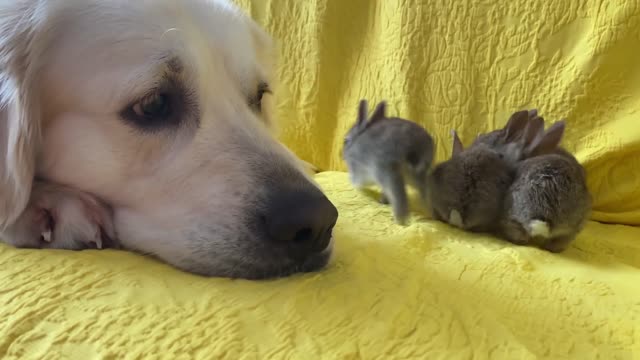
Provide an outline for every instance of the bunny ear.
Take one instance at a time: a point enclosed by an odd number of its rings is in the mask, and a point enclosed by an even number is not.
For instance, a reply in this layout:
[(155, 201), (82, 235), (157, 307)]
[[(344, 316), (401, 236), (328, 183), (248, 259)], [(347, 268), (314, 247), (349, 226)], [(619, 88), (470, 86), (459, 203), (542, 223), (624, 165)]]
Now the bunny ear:
[(560, 120), (551, 125), (544, 134), (540, 135), (540, 134), (535, 138), (529, 147), (529, 156), (534, 156), (551, 153), (558, 148), (562, 140), (564, 134), (565, 126), (565, 120)]
[(370, 119), (370, 122), (373, 122), (378, 121), (385, 118), (386, 116), (386, 103), (385, 101), (381, 101), (376, 107)]
[(530, 114), (527, 110), (515, 112), (510, 118), (505, 126), (505, 141), (509, 142), (516, 140), (521, 137), (526, 128), (529, 121)]
[(357, 121), (356, 124), (359, 127), (363, 126), (366, 122), (367, 120), (368, 104), (367, 100), (362, 99), (359, 104)]
[(452, 157), (462, 152), (464, 149), (463, 145), (456, 131), (452, 129), (451, 134), (453, 138), (452, 153)]
[(531, 146), (536, 138), (542, 138), (544, 134), (544, 118), (537, 116), (537, 112), (532, 115), (530, 111), (530, 118), (527, 125), (525, 131), (524, 140), (526, 146)]

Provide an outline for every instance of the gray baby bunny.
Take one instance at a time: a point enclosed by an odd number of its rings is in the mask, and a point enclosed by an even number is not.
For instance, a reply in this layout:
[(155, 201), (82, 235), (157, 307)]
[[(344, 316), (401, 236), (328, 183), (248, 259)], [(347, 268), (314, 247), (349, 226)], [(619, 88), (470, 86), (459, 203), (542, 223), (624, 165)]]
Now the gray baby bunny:
[(497, 151), (486, 144), (482, 143), (475, 144), (465, 150), (456, 132), (452, 130), (453, 142), (452, 158), (437, 165), (433, 170), (429, 178), (430, 201), (432, 206), (432, 213), (434, 218), (467, 231), (480, 232), (491, 232), (495, 230), (499, 221), (502, 210), (503, 199), (514, 177), (515, 166)]
[(537, 108), (529, 111), (525, 110), (518, 111), (512, 114), (504, 127), (490, 132), (478, 135), (471, 146), (472, 148), (480, 144), (484, 144), (497, 152), (501, 156), (513, 162), (521, 160), (526, 156), (525, 151), (525, 146), (533, 141), (533, 137), (537, 135), (536, 132), (539, 126), (544, 127), (544, 121), (538, 114)]
[(537, 117), (537, 111), (529, 111), (514, 112), (504, 127), (479, 136), (466, 150), (456, 132), (452, 131), (453, 142), (451, 158), (435, 167), (430, 176), (430, 196), (433, 215), (435, 219), (468, 231), (479, 232), (494, 232), (498, 230), (503, 207), (503, 200), (514, 178), (518, 162), (522, 156), (525, 139), (525, 130), (530, 119)]
[(523, 245), (535, 243), (552, 252), (562, 252), (583, 228), (591, 211), (592, 199), (586, 184), (586, 174), (584, 169), (574, 156), (560, 146), (565, 127), (565, 121), (554, 122), (545, 132), (542, 118), (530, 120), (525, 136), (526, 142), (523, 156), (524, 160), (518, 163), (516, 177), (505, 198), (504, 211), (501, 221), (501, 231), (503, 236), (513, 243)]
[(360, 100), (357, 120), (344, 139), (343, 156), (348, 168), (352, 184), (358, 189), (372, 185), (379, 185), (382, 189), (381, 202), (391, 204), (396, 222), (400, 224), (405, 224), (409, 213), (409, 207), (405, 185), (410, 185), (418, 191), (424, 207), (428, 209), (427, 196), (427, 178), (433, 159), (434, 146), (432, 137), (423, 127), (411, 121), (395, 117), (386, 117), (386, 102), (380, 102), (375, 109), (370, 118), (368, 118), (368, 104), (366, 100)]

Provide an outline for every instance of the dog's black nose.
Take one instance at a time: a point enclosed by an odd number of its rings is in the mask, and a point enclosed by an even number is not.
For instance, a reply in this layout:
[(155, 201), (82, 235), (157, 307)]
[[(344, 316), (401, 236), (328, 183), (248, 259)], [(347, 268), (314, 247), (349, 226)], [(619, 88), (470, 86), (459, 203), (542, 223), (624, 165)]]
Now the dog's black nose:
[(318, 190), (314, 189), (310, 191), (279, 191), (271, 195), (264, 215), (264, 219), (268, 235), (271, 241), (287, 248), (289, 255), (298, 258), (303, 258), (309, 254), (321, 252), (329, 245), (333, 229), (338, 217), (338, 212), (334, 205)]

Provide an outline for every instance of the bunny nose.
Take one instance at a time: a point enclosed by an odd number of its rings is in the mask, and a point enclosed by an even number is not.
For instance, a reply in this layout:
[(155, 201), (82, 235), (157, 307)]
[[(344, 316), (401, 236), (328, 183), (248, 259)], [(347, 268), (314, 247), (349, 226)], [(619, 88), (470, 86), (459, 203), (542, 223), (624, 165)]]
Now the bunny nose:
[(316, 188), (309, 190), (279, 191), (270, 197), (269, 203), (263, 216), (269, 240), (280, 246), (284, 246), (290, 256), (300, 259), (312, 254), (321, 252), (328, 247), (332, 235), (332, 231), (338, 217), (338, 212), (334, 205)]

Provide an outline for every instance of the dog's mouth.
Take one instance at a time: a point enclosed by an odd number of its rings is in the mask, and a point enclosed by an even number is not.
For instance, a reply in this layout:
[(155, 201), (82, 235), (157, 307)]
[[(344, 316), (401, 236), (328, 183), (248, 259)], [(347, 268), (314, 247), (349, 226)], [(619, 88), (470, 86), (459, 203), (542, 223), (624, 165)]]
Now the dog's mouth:
[(328, 265), (330, 261), (332, 252), (329, 247), (322, 252), (310, 255), (306, 259), (284, 266), (258, 271), (248, 274), (248, 276), (243, 276), (243, 278), (250, 280), (266, 280), (287, 277), (299, 273), (307, 273), (320, 271)]
[(229, 267), (225, 270), (220, 270), (213, 273), (203, 269), (187, 269), (191, 272), (209, 277), (212, 276), (232, 279), (253, 280), (268, 280), (288, 277), (297, 274), (316, 272), (324, 269), (330, 262), (332, 255), (332, 247), (328, 246), (324, 251), (308, 255), (305, 259), (293, 260), (289, 258), (281, 262), (270, 262), (266, 264), (255, 263), (250, 265), (246, 264)]
[[(266, 280), (282, 278), (298, 274), (315, 272), (320, 271), (327, 267), (331, 260), (333, 252), (334, 237), (332, 232), (329, 240), (322, 249), (304, 254), (292, 254), (285, 248), (274, 246), (265, 242), (264, 238), (253, 233), (250, 240), (241, 241), (246, 248), (228, 256), (221, 262), (211, 262), (209, 257), (195, 257), (181, 264), (172, 264), (179, 269), (201, 276), (245, 280)], [(200, 254), (207, 253), (200, 250)]]
[(279, 255), (272, 254), (279, 261), (269, 261), (261, 266), (259, 265), (254, 268), (249, 267), (243, 270), (239, 276), (231, 276), (237, 278), (242, 278), (250, 280), (264, 280), (281, 278), (290, 276), (301, 273), (308, 273), (320, 271), (327, 267), (332, 257), (334, 240), (332, 230), (329, 240), (317, 252), (312, 252), (308, 253), (303, 256), (292, 256), (291, 253), (278, 251)]

